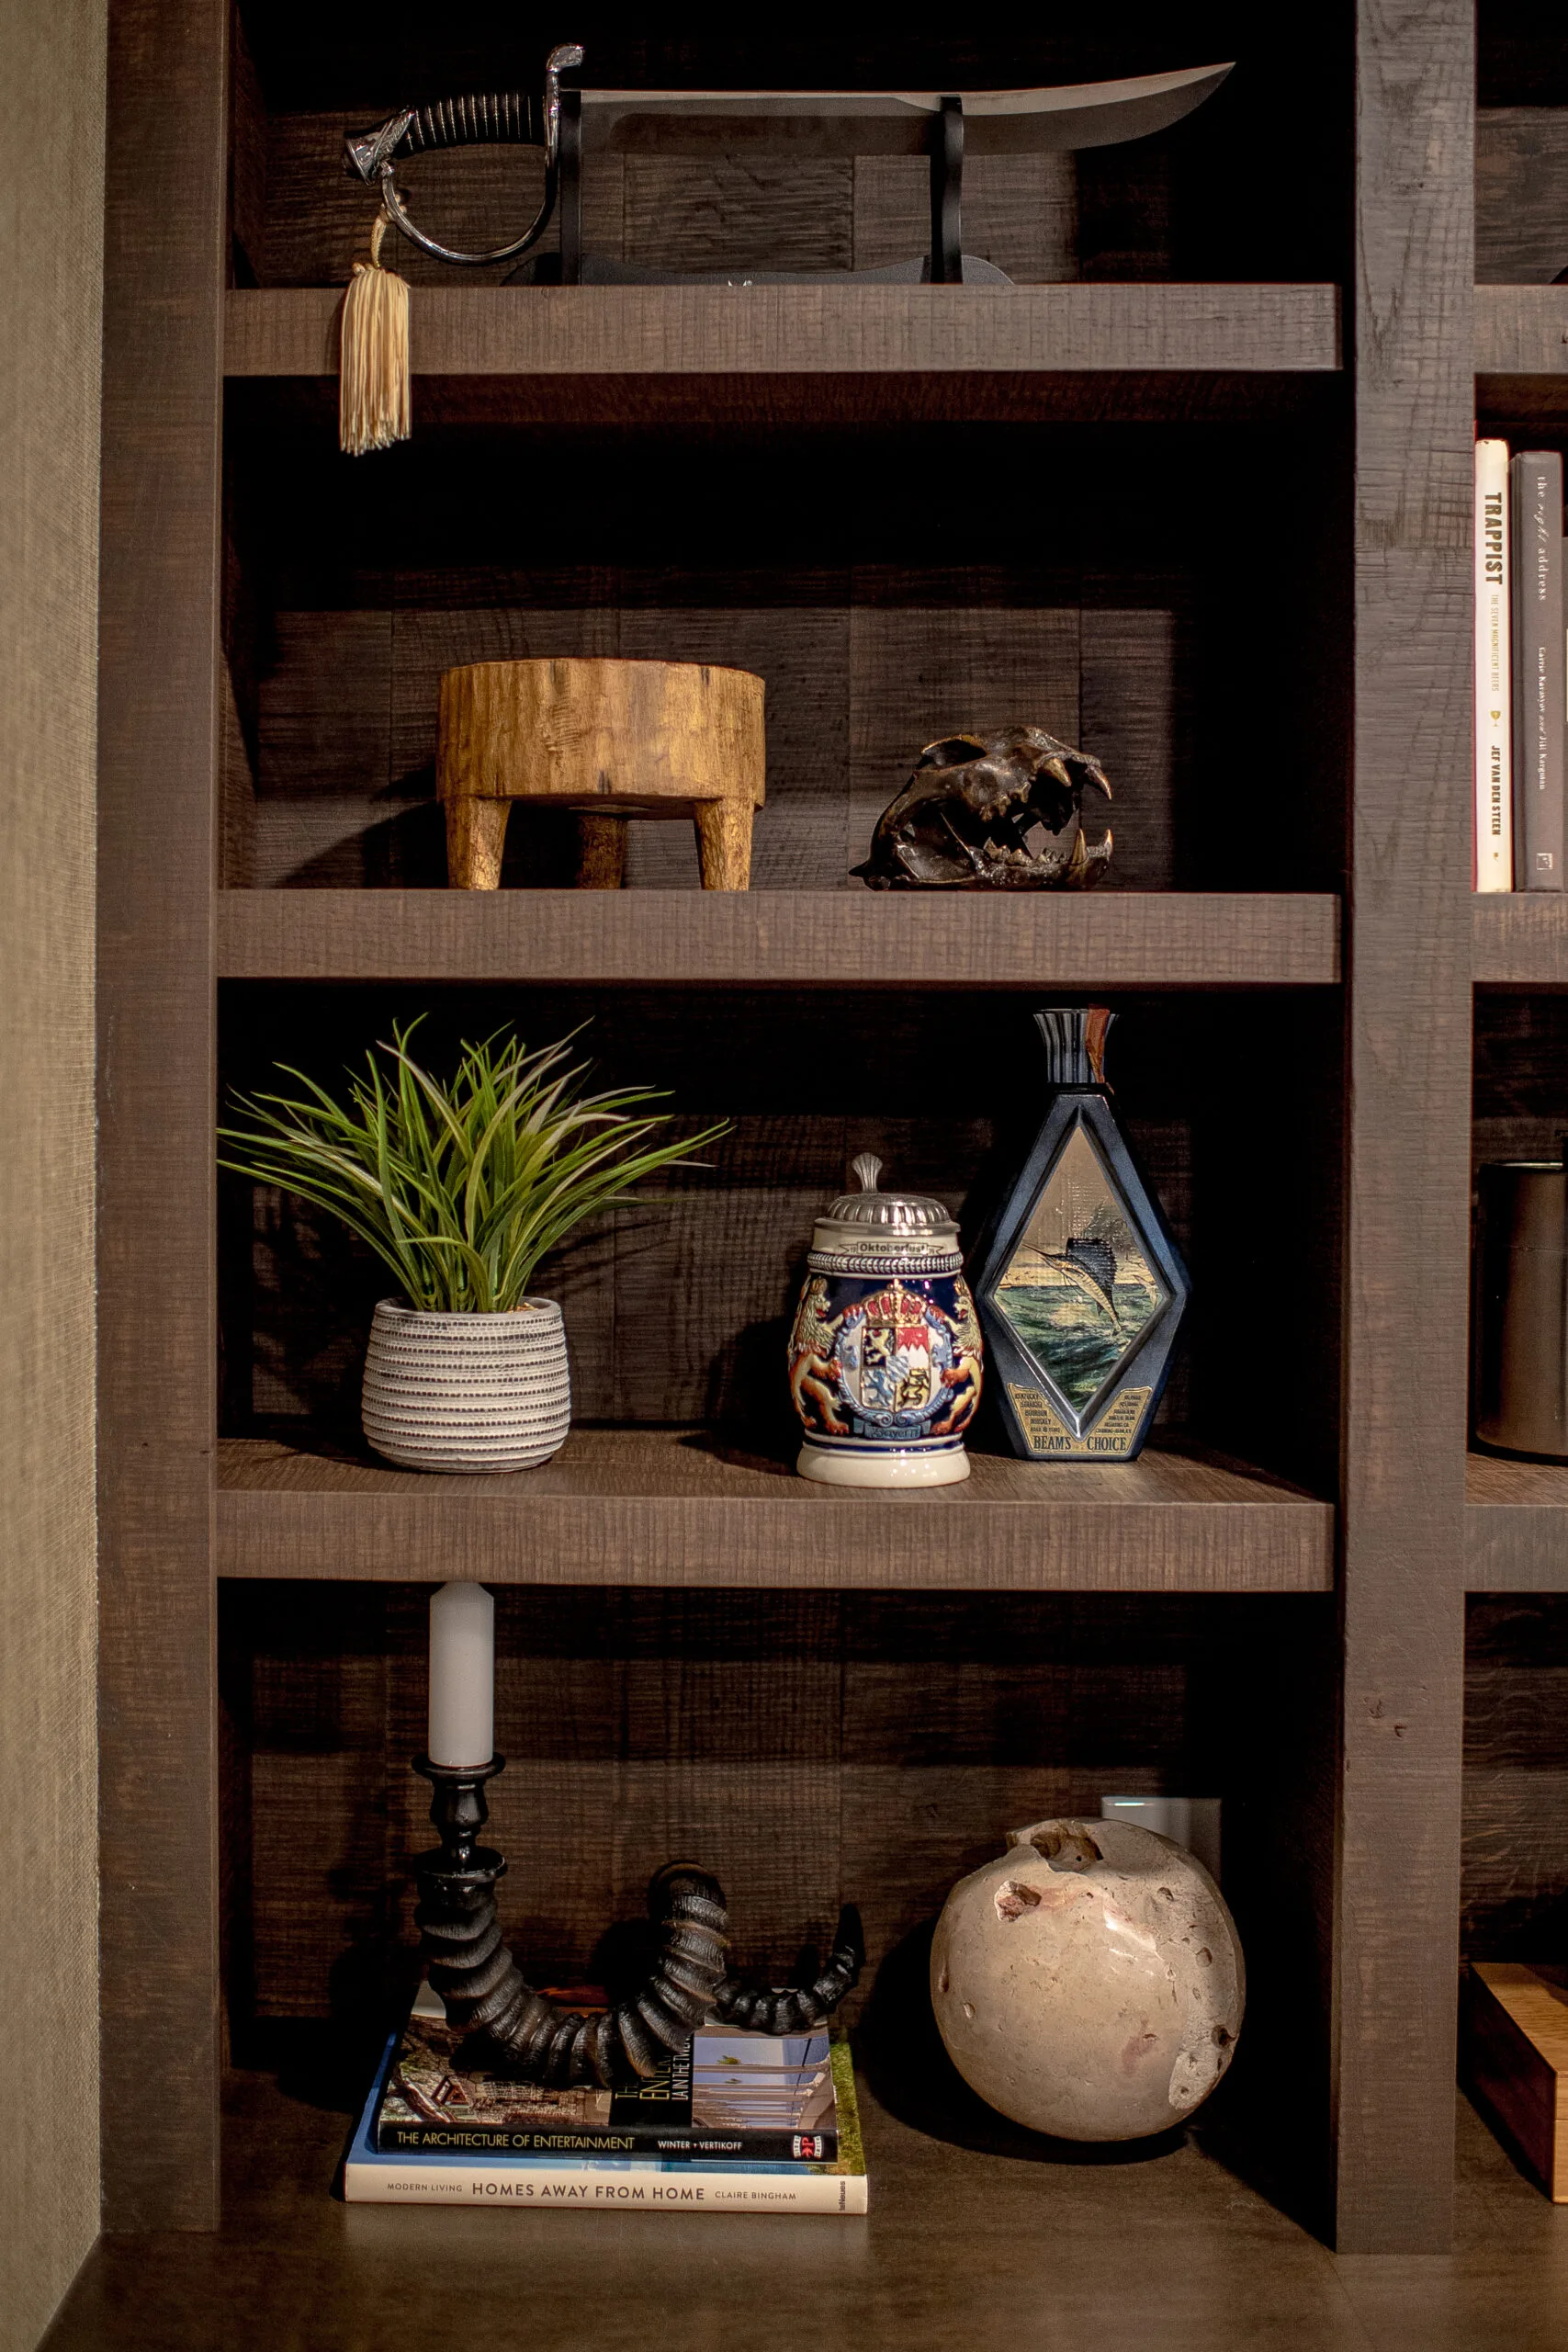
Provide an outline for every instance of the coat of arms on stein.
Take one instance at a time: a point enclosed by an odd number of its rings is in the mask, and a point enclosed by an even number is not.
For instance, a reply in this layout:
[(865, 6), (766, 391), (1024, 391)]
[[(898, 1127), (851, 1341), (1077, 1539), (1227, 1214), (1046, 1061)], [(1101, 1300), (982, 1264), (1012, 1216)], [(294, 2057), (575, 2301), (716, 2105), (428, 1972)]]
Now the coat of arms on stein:
[(805, 1431), (797, 1466), (803, 1476), (836, 1484), (883, 1487), (947, 1485), (969, 1476), (963, 1438), (979, 1397), (982, 1366), (981, 1328), (962, 1270), (956, 1225), (939, 1201), (879, 1191), (880, 1159), (863, 1154), (852, 1166), (861, 1190), (839, 1198), (818, 1223), (789, 1348), (791, 1394)]

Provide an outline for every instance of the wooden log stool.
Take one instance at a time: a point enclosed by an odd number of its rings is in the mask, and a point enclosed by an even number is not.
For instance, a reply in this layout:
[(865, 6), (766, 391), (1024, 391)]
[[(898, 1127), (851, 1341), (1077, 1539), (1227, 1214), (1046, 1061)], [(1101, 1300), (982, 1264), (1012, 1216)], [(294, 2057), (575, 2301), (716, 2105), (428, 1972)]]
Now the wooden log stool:
[(753, 811), (764, 798), (763, 679), (744, 671), (701, 664), (565, 658), (479, 663), (446, 671), (440, 688), (438, 793), (446, 807), (449, 884), (466, 889), (498, 888), (508, 813), (514, 799), (579, 812), (579, 886), (614, 889), (623, 885), (626, 821), (632, 818), (688, 818), (694, 821), (704, 889), (748, 889)]

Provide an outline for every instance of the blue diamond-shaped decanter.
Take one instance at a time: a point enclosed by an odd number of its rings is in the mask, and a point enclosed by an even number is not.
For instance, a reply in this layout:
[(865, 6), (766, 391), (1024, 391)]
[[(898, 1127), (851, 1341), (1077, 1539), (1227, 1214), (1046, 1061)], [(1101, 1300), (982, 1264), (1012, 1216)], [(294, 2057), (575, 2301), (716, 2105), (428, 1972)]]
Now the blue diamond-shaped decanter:
[(1103, 1007), (1044, 1009), (1034, 1015), (1043, 1041), (1050, 1093), (1047, 1113), (1027, 1159), (971, 1255), (970, 1282), (983, 1328), (994, 1393), (1013, 1449), (1025, 1458), (1131, 1461), (1143, 1446), (1168, 1373), (1174, 1343), (1190, 1295), (1189, 1278), (1152, 1190), (1138, 1168), (1117, 1118), (1104, 1075), (1105, 1046), (1114, 1015)]

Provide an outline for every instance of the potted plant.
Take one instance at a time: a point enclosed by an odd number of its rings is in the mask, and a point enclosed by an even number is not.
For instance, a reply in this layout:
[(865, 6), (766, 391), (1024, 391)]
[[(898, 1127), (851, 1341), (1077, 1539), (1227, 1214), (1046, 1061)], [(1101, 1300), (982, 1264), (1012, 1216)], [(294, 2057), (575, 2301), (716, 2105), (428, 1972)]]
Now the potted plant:
[(686, 1141), (648, 1141), (668, 1118), (646, 1108), (660, 1096), (646, 1088), (585, 1093), (586, 1067), (570, 1067), (571, 1037), (530, 1053), (514, 1035), (465, 1045), (449, 1085), (430, 1075), (408, 1051), (414, 1023), (367, 1056), (367, 1075), (349, 1073), (346, 1107), (300, 1071), (279, 1066), (306, 1093), (234, 1098), (250, 1126), (220, 1128), (221, 1166), (310, 1199), (358, 1234), (395, 1272), (401, 1293), (376, 1306), (362, 1389), (364, 1433), (378, 1453), (404, 1467), (448, 1471), (513, 1471), (547, 1461), (562, 1444), (570, 1423), (570, 1379), (559, 1305), (530, 1295), (528, 1285), (544, 1256), (586, 1217), (634, 1198), (633, 1184), (727, 1131), (718, 1125)]

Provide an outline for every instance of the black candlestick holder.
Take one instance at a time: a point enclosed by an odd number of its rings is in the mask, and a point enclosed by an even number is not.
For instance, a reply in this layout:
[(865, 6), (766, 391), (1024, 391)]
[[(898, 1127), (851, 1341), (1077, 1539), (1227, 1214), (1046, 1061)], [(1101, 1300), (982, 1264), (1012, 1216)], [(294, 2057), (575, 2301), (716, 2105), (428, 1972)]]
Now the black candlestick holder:
[(412, 1767), (434, 1784), (430, 1817), (442, 1843), (414, 1863), (421, 1900), (415, 1915), (431, 1980), (454, 2027), (487, 2038), (502, 2070), (516, 2079), (559, 2088), (592, 2084), (609, 2088), (628, 2078), (647, 2079), (710, 2018), (778, 2035), (821, 2026), (858, 1979), (864, 1954), (858, 1914), (850, 1906), (840, 1913), (837, 1939), (826, 1967), (806, 1986), (750, 1989), (728, 1974), (728, 1912), (722, 1889), (713, 1876), (684, 1861), (667, 1863), (650, 1882), (648, 1902), (655, 1934), (655, 1963), (637, 1994), (602, 2011), (565, 2010), (527, 1984), (500, 1933), (494, 1890), (507, 1865), (498, 1849), (477, 1842), (489, 1816), (484, 1785), (505, 1768), (497, 1753), (485, 1765), (454, 1768), (418, 1756)]

